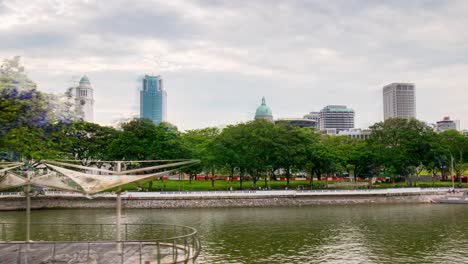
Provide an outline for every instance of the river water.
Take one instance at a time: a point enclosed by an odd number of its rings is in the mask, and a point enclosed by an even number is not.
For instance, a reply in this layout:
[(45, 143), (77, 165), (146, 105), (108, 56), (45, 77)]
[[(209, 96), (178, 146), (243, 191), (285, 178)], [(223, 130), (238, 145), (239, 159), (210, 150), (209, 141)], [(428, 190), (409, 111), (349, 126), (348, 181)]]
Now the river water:
[[(160, 210), (136, 209), (124, 210), (124, 223), (164, 223), (186, 225), (194, 227), (199, 231), (203, 248), (198, 263), (468, 263), (468, 205), (451, 205), (429, 204), (407, 205), (396, 204), (392, 205), (313, 206), (307, 207), (206, 209), (192, 209)], [(33, 222), (90, 223), (115, 223), (114, 210), (78, 210), (40, 210), (32, 212)], [(0, 212), (0, 222), (24, 222), (25, 212)]]

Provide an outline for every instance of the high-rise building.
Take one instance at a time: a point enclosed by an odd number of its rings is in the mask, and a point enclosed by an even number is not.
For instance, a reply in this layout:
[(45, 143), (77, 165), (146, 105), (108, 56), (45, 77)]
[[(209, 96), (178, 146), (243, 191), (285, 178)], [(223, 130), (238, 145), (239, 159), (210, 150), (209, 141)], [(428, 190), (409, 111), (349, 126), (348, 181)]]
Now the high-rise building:
[(272, 122), (273, 122), (273, 116), (271, 108), (266, 105), (266, 101), (264, 97), (263, 96), (261, 105), (256, 109), (256, 111), (254, 119), (257, 120), (266, 120)]
[(142, 82), (142, 89), (140, 92), (140, 118), (147, 118), (153, 121), (154, 124), (158, 124), (164, 121), (167, 121), (167, 94), (163, 87), (163, 82), (160, 76), (153, 76), (145, 75)]
[(94, 106), (93, 89), (90, 83), (89, 79), (85, 74), (80, 80), (78, 86), (69, 88), (69, 92), (71, 97), (74, 101), (74, 108), (77, 118), (84, 121), (89, 122), (94, 122)]
[(441, 132), (449, 130), (458, 130), (458, 126), (456, 121), (450, 119), (450, 117), (444, 117), (443, 120), (436, 122), (436, 128), (437, 132)]
[(391, 118), (403, 118), (407, 119), (416, 118), (415, 88), (415, 85), (410, 83), (393, 83), (383, 87), (383, 94), (384, 120)]
[(338, 132), (342, 130), (346, 130), (354, 128), (354, 120), (355, 114), (354, 110), (342, 105), (328, 105), (320, 111), (320, 130), (325, 130), (334, 129)]

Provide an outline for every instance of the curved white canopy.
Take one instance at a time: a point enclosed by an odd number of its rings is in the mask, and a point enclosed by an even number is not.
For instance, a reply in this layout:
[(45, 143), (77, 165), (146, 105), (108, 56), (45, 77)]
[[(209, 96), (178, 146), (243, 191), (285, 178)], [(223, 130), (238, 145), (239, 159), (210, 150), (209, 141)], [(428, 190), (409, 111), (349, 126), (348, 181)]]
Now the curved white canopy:
[[(109, 170), (56, 161), (46, 161), (45, 165), (54, 171), (50, 173), (28, 179), (8, 171), (16, 168), (22, 165), (22, 163), (11, 164), (6, 168), (0, 170), (0, 190), (4, 190), (29, 185), (34, 185), (62, 190), (80, 192), (88, 194), (93, 194), (101, 192), (108, 189), (131, 183), (152, 179), (178, 170), (182, 167), (191, 165), (201, 162), (198, 160), (177, 160), (172, 163), (165, 164), (141, 168), (124, 171), (120, 172)], [(87, 171), (107, 173), (110, 175), (101, 175), (76, 171), (68, 168), (75, 168)], [(164, 170), (155, 173), (132, 175), (129, 173), (141, 173), (155, 170)]]

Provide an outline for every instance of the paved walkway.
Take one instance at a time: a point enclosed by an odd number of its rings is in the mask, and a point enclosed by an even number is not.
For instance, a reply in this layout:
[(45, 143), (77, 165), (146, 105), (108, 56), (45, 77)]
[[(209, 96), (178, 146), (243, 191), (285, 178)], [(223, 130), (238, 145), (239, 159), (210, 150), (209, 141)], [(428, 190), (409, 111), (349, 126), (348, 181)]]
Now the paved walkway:
[[(122, 194), (122, 198), (132, 199), (133, 198), (170, 198), (199, 197), (261, 197), (274, 196), (278, 197), (291, 196), (341, 196), (364, 195), (388, 195), (407, 194), (443, 194), (448, 193), (449, 188), (390, 188), (388, 189), (376, 189), (364, 190), (360, 189), (354, 190), (269, 190), (247, 191), (211, 191), (189, 192), (126, 192)], [(85, 195), (78, 193), (55, 191), (46, 191), (44, 196), (55, 197), (82, 197)], [(23, 197), (23, 192), (17, 192), (15, 193), (0, 193), (0, 198), (13, 197)], [(103, 197), (115, 198), (117, 194), (111, 193), (102, 193), (91, 196), (94, 198)]]

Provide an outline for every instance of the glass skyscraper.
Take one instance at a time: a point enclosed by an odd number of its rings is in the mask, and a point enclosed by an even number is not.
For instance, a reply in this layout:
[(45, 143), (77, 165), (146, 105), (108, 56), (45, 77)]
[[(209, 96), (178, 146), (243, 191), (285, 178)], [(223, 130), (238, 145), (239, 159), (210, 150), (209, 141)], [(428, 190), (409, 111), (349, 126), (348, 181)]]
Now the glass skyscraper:
[(167, 107), (166, 100), (167, 96), (166, 92), (163, 88), (163, 82), (161, 76), (153, 76), (145, 75), (142, 82), (143, 87), (140, 93), (140, 118), (147, 118), (153, 121), (154, 124), (158, 124), (162, 122), (167, 120)]

